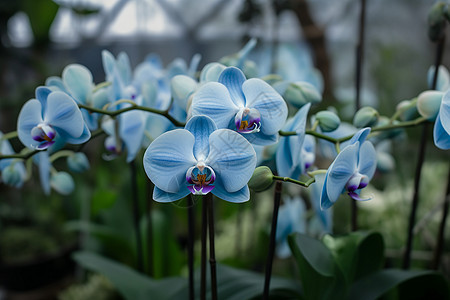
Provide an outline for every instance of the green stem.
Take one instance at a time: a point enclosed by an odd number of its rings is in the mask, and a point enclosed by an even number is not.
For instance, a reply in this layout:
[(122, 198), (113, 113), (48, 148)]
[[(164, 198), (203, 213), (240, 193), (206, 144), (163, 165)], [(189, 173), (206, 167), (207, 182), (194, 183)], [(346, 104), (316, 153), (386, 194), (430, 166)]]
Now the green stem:
[(8, 140), (13, 138), (18, 137), (18, 133), (17, 131), (13, 131), (3, 135), (0, 139), (0, 143), (5, 140)]
[(67, 157), (68, 157), (74, 154), (76, 152), (69, 150), (62, 150), (58, 152), (57, 152), (50, 157), (50, 162), (52, 163), (58, 159), (60, 158)]
[(103, 82), (96, 85), (93, 90), (92, 93), (94, 93), (103, 88), (110, 86), (113, 83), (109, 82), (105, 81), (107, 82)]
[(303, 186), (304, 187), (308, 187), (313, 183), (315, 182), (315, 177), (311, 178), (305, 182), (304, 182), (287, 177), (275, 176), (274, 174), (273, 179), (274, 180), (288, 182)]
[(88, 111), (102, 114), (107, 115), (114, 117), (120, 114), (128, 111), (137, 110), (153, 113), (161, 115), (165, 117), (175, 125), (175, 126), (182, 127), (185, 125), (185, 124), (186, 123), (180, 122), (170, 115), (167, 110), (159, 110), (147, 107), (136, 105), (131, 106), (124, 108), (112, 111), (110, 111), (103, 109), (94, 108), (86, 105), (80, 104), (78, 104), (79, 107), (88, 110)]

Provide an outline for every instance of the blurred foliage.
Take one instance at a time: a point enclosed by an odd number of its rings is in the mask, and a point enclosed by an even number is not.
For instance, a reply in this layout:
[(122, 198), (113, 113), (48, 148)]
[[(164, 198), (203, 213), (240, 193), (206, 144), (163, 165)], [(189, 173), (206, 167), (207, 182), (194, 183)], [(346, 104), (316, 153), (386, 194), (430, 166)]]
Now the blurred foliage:
[(97, 274), (91, 274), (86, 282), (82, 284), (76, 284), (71, 286), (62, 292), (58, 297), (59, 300), (84, 300), (88, 299), (103, 300), (117, 300), (122, 299), (113, 286), (109, 280), (105, 277), (101, 275)]

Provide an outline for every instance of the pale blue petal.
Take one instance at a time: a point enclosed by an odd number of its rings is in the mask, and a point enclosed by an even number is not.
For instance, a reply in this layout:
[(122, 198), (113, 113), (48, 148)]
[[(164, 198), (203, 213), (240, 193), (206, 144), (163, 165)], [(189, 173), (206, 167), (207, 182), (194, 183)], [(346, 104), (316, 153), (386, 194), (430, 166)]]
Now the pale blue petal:
[(153, 200), (154, 200), (161, 203), (166, 203), (176, 201), (181, 199), (187, 196), (191, 192), (186, 188), (188, 187), (181, 187), (179, 191), (176, 193), (169, 193), (162, 190), (155, 186), (154, 188), (153, 195)]
[(247, 184), (253, 173), (256, 166), (256, 154), (253, 148), (249, 142), (239, 134), (234, 131), (227, 129), (220, 129), (215, 131), (211, 134), (209, 139), (210, 149), (209, 155), (206, 161), (206, 164), (211, 166), (216, 173), (217, 177), (220, 177), (227, 192), (235, 192), (243, 188)]
[(105, 72), (107, 81), (112, 81), (112, 77), (114, 72), (115, 66), (115, 61), (114, 57), (109, 51), (105, 50), (103, 50), (102, 53), (102, 60), (104, 71)]
[(71, 137), (76, 138), (80, 137), (83, 132), (85, 124), (80, 110), (77, 105), (71, 97), (66, 94), (62, 92), (57, 91), (50, 94), (47, 99), (47, 109), (45, 113), (44, 121), (53, 126), (55, 130), (61, 129)]
[(253, 78), (246, 81), (243, 85), (242, 89), (247, 100), (246, 107), (255, 108), (261, 113), (261, 132), (267, 135), (272, 135), (277, 133), (282, 128), (286, 121), (288, 111), (286, 103), (282, 97), (268, 84), (264, 80)]
[(244, 73), (239, 69), (235, 67), (228, 67), (221, 73), (218, 81), (224, 85), (228, 89), (232, 102), (238, 107), (242, 107), (246, 106), (246, 99), (243, 92), (243, 84), (246, 79)]
[(361, 174), (365, 175), (370, 179), (372, 178), (375, 172), (377, 163), (376, 152), (376, 151), (374, 147), (371, 142), (367, 141), (362, 144), (360, 148), (359, 155), (358, 169)]
[(45, 194), (48, 195), (50, 194), (50, 171), (51, 163), (50, 165), (49, 155), (47, 151), (42, 151), (37, 154), (38, 163), (40, 178), (41, 185)]
[(291, 252), (287, 239), (286, 239), (281, 242), (277, 244), (276, 249), (276, 253), (278, 258), (285, 259), (291, 256)]
[(227, 128), (231, 120), (235, 121), (234, 118), (239, 109), (232, 101), (226, 87), (220, 83), (210, 82), (203, 86), (194, 94), (191, 107), (191, 112), (193, 116), (198, 115), (206, 115), (212, 118), (215, 122), (218, 128)]
[(344, 189), (348, 181), (355, 172), (357, 168), (357, 163), (359, 146), (359, 142), (348, 146), (341, 151), (336, 158), (329, 168), (326, 175), (326, 185), (325, 187), (330, 201), (335, 202)]
[[(325, 179), (325, 174), (319, 174), (315, 176), (315, 182), (311, 186), (311, 199), (312, 205), (318, 218), (323, 226), (325, 232), (331, 233), (333, 225), (332, 220), (332, 210), (329, 209), (325, 211), (321, 209), (321, 203), (320, 201)], [(332, 205), (332, 203), (328, 201), (325, 205)]]
[(18, 118), (17, 128), (18, 132), (18, 136), (23, 145), (30, 148), (35, 148), (41, 143), (34, 140), (31, 135), (31, 130), (36, 126), (43, 121), (41, 114), (42, 107), (40, 102), (35, 99), (31, 99), (25, 103), (20, 112)]
[(214, 81), (218, 81), (219, 78), (222, 71), (227, 67), (222, 64), (215, 62), (208, 64), (204, 66), (200, 74), (200, 79), (198, 80), (202, 83)]
[(43, 118), (47, 108), (47, 99), (49, 94), (53, 92), (52, 91), (50, 88), (42, 86), (41, 86), (37, 88), (36, 88), (35, 92), (36, 98), (41, 104), (42, 108), (41, 112)]
[(117, 57), (117, 70), (123, 83), (126, 85), (130, 84), (132, 79), (131, 74), (132, 74), (131, 70), (130, 61), (128, 55), (124, 52), (120, 52)]
[(440, 118), (440, 119), (442, 126), (449, 135), (450, 133), (450, 91), (449, 89), (443, 96), (439, 112)]
[(81, 109), (82, 115), (85, 122), (87, 126), (90, 130), (96, 130), (98, 127), (98, 116), (100, 116), (96, 113), (91, 113), (87, 110), (83, 109)]
[(195, 73), (197, 70), (202, 57), (201, 55), (197, 53), (192, 58), (189, 65), (188, 71), (188, 75), (193, 76), (195, 76)]
[(251, 144), (264, 146), (271, 145), (277, 142), (278, 140), (278, 133), (276, 134), (270, 135), (266, 135), (262, 132), (258, 132), (256, 133), (243, 134), (243, 135)]
[(127, 149), (127, 162), (130, 162), (136, 157), (137, 153), (140, 149), (144, 133), (146, 121), (144, 112), (134, 110), (136, 111), (130, 111), (122, 114), (120, 118), (119, 129), (119, 135), (123, 142), (124, 142)]
[(161, 69), (163, 68), (163, 64), (161, 60), (161, 59), (158, 54), (154, 53), (151, 53), (147, 55), (145, 59), (145, 63), (146, 63), (150, 64), (153, 68), (157, 69)]
[(440, 114), (438, 114), (437, 119), (436, 119), (433, 132), (434, 142), (437, 147), (441, 149), (446, 150), (450, 149), (450, 137), (449, 132), (447, 132), (443, 126), (440, 118)]
[(145, 152), (144, 157), (144, 168), (148, 177), (157, 187), (166, 192), (175, 193), (179, 192), (181, 187), (186, 186), (186, 173), (190, 166), (194, 166), (196, 162), (193, 151), (195, 140), (194, 136), (188, 131), (183, 129), (178, 129), (164, 133), (152, 142)]
[(84, 126), (82, 134), (78, 137), (74, 138), (69, 135), (63, 130), (58, 130), (58, 132), (61, 138), (66, 142), (70, 144), (80, 144), (86, 142), (90, 139), (91, 135), (91, 133), (89, 129), (85, 123)]
[[(443, 91), (443, 92), (450, 88), (450, 75), (446, 67), (445, 67), (441, 65), (438, 70), (438, 77), (436, 86), (436, 90)], [(431, 66), (428, 71), (427, 76), (428, 87), (432, 89), (432, 85), (434, 77), (435, 70), (435, 66)]]
[(295, 167), (292, 160), (293, 160), (293, 155), (291, 151), (290, 143), (289, 138), (292, 138), (290, 137), (280, 137), (279, 145), (276, 154), (276, 164), (278, 176), (287, 177), (291, 177), (293, 167)]
[(214, 187), (211, 193), (223, 200), (234, 203), (242, 203), (248, 201), (250, 198), (250, 192), (248, 186), (246, 185), (239, 190), (234, 192), (228, 192), (223, 185), (223, 183), (220, 177), (217, 177), (214, 183), (213, 182)]
[[(301, 108), (296, 114), (293, 119), (293, 124), (292, 131), (296, 131), (297, 135), (288, 137), (290, 141), (291, 153), (294, 154), (292, 158), (293, 163), (296, 167), (300, 164), (301, 152), (305, 138), (305, 134), (307, 117), (311, 104), (309, 103)], [(304, 166), (301, 166), (302, 171)]]
[(365, 140), (369, 134), (371, 130), (371, 128), (367, 127), (365, 128), (364, 128), (355, 133), (355, 135), (351, 138), (350, 143), (351, 144), (353, 144), (357, 142), (357, 140), (360, 144), (361, 145)]
[(212, 119), (206, 116), (194, 116), (186, 123), (185, 129), (189, 131), (193, 134), (195, 138), (194, 150), (194, 155), (197, 161), (205, 160), (209, 153), (209, 138), (212, 133), (218, 128)]
[[(45, 85), (53, 90), (59, 90), (65, 92), (67, 92), (67, 90), (61, 78), (56, 76), (50, 76), (52, 77), (48, 77), (45, 82)], [(52, 89), (55, 88), (57, 89)]]
[(71, 64), (64, 69), (62, 74), (62, 78), (69, 92), (75, 100), (77, 102), (81, 104), (87, 104), (87, 99), (92, 91), (93, 87), (93, 78), (91, 72), (84, 66), (77, 64)]
[(326, 210), (328, 209), (336, 202), (337, 198), (332, 201), (328, 196), (326, 185), (327, 185), (327, 180), (329, 172), (329, 170), (328, 170), (326, 175), (325, 178), (321, 193), (320, 200), (320, 209), (322, 210)]

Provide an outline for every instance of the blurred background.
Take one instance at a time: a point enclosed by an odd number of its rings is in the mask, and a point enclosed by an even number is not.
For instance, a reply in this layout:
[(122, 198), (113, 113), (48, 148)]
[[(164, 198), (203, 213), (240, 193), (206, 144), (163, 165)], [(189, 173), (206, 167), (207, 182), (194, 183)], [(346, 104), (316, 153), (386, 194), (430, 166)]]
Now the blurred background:
[[(336, 106), (343, 120), (351, 121), (354, 112), (353, 107), (355, 79), (355, 49), (358, 39), (360, 2), (355, 0), (107, 0), (0, 0), (0, 130), (4, 133), (16, 130), (16, 122), (21, 106), (34, 96), (34, 90), (50, 76), (59, 76), (66, 65), (73, 63), (85, 65), (93, 74), (95, 84), (104, 81), (101, 52), (105, 48), (115, 55), (122, 51), (129, 55), (132, 67), (142, 62), (149, 53), (158, 53), (165, 67), (181, 58), (186, 65), (196, 53), (201, 54), (200, 69), (206, 64), (239, 51), (251, 37), (259, 42), (248, 58), (258, 61), (266, 51), (283, 44), (288, 50), (277, 55), (303, 58), (299, 68), (317, 68), (323, 76), (324, 97), (320, 107)], [(38, 178), (33, 178), (20, 190), (0, 184), (0, 259), (1, 281), (0, 299), (6, 299), (6, 290), (12, 290), (7, 299), (56, 299), (62, 290), (84, 278), (68, 258), (73, 250), (82, 247), (93, 249), (119, 261), (133, 265), (135, 258), (134, 239), (128, 235), (132, 228), (131, 214), (124, 214), (132, 205), (125, 200), (130, 193), (128, 179), (118, 170), (127, 167), (123, 159), (102, 164), (102, 143), (94, 139), (86, 148), (92, 168), (85, 175), (73, 174), (77, 189), (70, 195), (65, 196), (53, 192), (48, 198), (42, 193)], [(400, 100), (411, 99), (427, 88), (426, 74), (434, 59), (435, 45), (427, 38), (427, 12), (435, 0), (367, 1), (365, 48), (363, 69), (362, 104), (376, 107), (381, 114), (391, 116)], [(361, 227), (382, 232), (394, 265), (405, 241), (414, 166), (410, 157), (415, 157), (419, 133), (418, 129), (408, 129), (404, 137), (393, 145), (392, 157), (396, 169), (374, 181), (374, 192), (379, 200), (362, 205)], [(232, 265), (262, 269), (256, 262), (266, 254), (262, 251), (249, 258), (244, 254), (267, 241), (270, 205), (256, 209), (254, 201), (250, 201), (239, 214), (237, 207), (223, 202), (218, 209), (224, 224), (218, 226), (219, 232), (227, 226), (226, 219), (236, 228), (218, 235), (218, 257)], [(162, 261), (156, 268), (155, 278), (186, 272), (175, 262), (185, 260), (183, 252), (186, 243), (185, 212), (182, 202), (179, 210), (153, 203), (156, 223), (153, 227), (161, 229), (158, 239), (165, 250), (173, 251), (172, 262)], [(441, 162), (447, 160), (449, 155), (430, 146), (424, 171), (423, 204), (420, 208), (418, 219), (426, 216), (445, 192), (446, 165)], [(418, 229), (420, 249), (432, 249), (438, 217)], [(348, 232), (348, 203), (336, 207), (333, 227), (335, 233)], [(28, 265), (36, 266), (38, 282), (29, 282), (19, 269), (18, 282), (12, 282), (13, 267)], [(84, 218), (90, 218), (105, 227), (90, 228), (95, 238), (83, 236), (85, 232), (79, 222)], [(91, 289), (114, 290), (105, 278), (90, 278)], [(429, 252), (415, 252), (416, 263), (420, 266), (428, 264)], [(252, 215), (255, 210), (261, 211), (262, 221), (259, 228), (252, 228)], [(59, 258), (55, 264), (58, 271), (44, 272), (47, 268), (41, 264), (55, 257)], [(139, 176), (142, 198), (145, 199), (147, 181), (141, 167)], [(282, 274), (288, 268), (289, 261), (282, 261), (274, 267)], [(77, 299), (75, 295), (80, 290), (60, 295), (60, 299)], [(444, 55), (444, 65), (449, 65), (448, 45)], [(22, 147), (16, 139), (12, 147), (18, 152)], [(143, 212), (150, 205), (143, 199), (141, 206)], [(448, 276), (448, 252), (444, 259)], [(107, 227), (117, 234), (102, 231)], [(172, 241), (164, 233), (175, 235)], [(97, 297), (89, 299), (114, 299)]]

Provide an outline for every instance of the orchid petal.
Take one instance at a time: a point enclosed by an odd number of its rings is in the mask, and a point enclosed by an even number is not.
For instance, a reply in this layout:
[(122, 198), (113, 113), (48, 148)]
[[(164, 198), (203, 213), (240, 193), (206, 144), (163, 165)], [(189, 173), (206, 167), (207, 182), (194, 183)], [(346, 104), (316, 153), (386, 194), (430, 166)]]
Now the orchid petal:
[(354, 173), (356, 169), (357, 165), (357, 158), (359, 147), (359, 142), (348, 146), (341, 151), (327, 171), (327, 182), (325, 187), (330, 201), (335, 202), (344, 189), (346, 184), (351, 177)]
[(176, 129), (163, 134), (153, 141), (144, 153), (144, 168), (148, 177), (157, 187), (166, 192), (173, 193), (179, 192), (181, 187), (185, 186), (186, 180), (185, 176), (187, 169), (197, 163), (193, 154), (193, 149), (195, 141), (194, 137), (189, 131), (182, 129)]
[(442, 100), (439, 112), (441, 122), (442, 126), (449, 135), (450, 133), (450, 89), (449, 91), (445, 93), (442, 99)]
[(27, 147), (36, 148), (40, 143), (32, 138), (31, 132), (34, 127), (43, 122), (41, 114), (42, 106), (40, 102), (35, 99), (31, 99), (25, 103), (21, 110), (19, 114), (17, 126), (18, 136), (23, 145)]
[(218, 128), (226, 128), (229, 126), (230, 120), (232, 120), (239, 109), (233, 102), (226, 87), (220, 83), (210, 82), (203, 86), (194, 94), (191, 107), (191, 112), (193, 116), (198, 115), (206, 115), (212, 118), (215, 122)]
[(50, 171), (51, 163), (50, 165), (49, 155), (47, 151), (42, 151), (37, 154), (36, 158), (38, 161), (38, 163), (40, 178), (41, 185), (44, 191), (45, 195), (49, 195), (50, 193)]
[(47, 105), (48, 101), (47, 100), (50, 93), (52, 93), (52, 91), (50, 88), (42, 86), (41, 86), (37, 88), (36, 88), (35, 92), (36, 98), (41, 104), (42, 108), (41, 112), (43, 118), (47, 109)]
[(91, 133), (89, 129), (85, 123), (84, 125), (82, 134), (78, 137), (76, 138), (72, 137), (69, 135), (63, 130), (60, 130), (58, 131), (60, 138), (61, 136), (60, 140), (64, 140), (64, 142), (71, 144), (80, 144), (85, 142), (89, 140), (91, 136)]
[(276, 134), (281, 129), (285, 122), (287, 117), (288, 111), (286, 103), (282, 97), (268, 84), (264, 80), (253, 78), (244, 82), (242, 89), (247, 100), (246, 107), (251, 108), (255, 108), (261, 113), (261, 132), (267, 135)]
[(350, 144), (353, 144), (357, 142), (357, 141), (361, 143), (359, 144), (362, 145), (364, 141), (365, 141), (371, 130), (371, 129), (367, 127), (360, 130), (356, 133), (354, 135), (351, 139), (350, 142)]
[(266, 135), (261, 131), (259, 132), (251, 133), (243, 135), (251, 144), (265, 146), (275, 144), (278, 140), (278, 133), (276, 134), (270, 135)]
[(117, 57), (117, 71), (119, 72), (122, 82), (126, 85), (130, 84), (132, 79), (131, 74), (132, 74), (130, 65), (130, 61), (128, 55), (124, 52), (120, 52)]
[(71, 97), (66, 94), (62, 92), (57, 91), (50, 94), (47, 99), (47, 109), (45, 113), (44, 121), (51, 125), (56, 129), (61, 129), (70, 136), (74, 138), (80, 137), (83, 132), (84, 128), (84, 123), (82, 115), (77, 105)]
[(144, 135), (145, 125), (145, 113), (141, 111), (130, 111), (121, 115), (120, 122), (119, 131), (119, 135), (125, 144), (127, 149), (127, 162), (131, 162), (135, 157), (141, 146), (142, 140)]
[(190, 194), (190, 192), (187, 187), (181, 187), (179, 191), (175, 193), (172, 193), (166, 192), (160, 189), (156, 186), (154, 188), (153, 194), (153, 198), (156, 202), (165, 203), (176, 201), (181, 199), (185, 197)]
[(212, 119), (206, 116), (193, 116), (188, 122), (184, 128), (189, 131), (193, 134), (195, 138), (194, 150), (194, 155), (198, 162), (206, 159), (208, 155), (210, 150), (209, 139), (210, 135), (218, 128)]
[(109, 51), (105, 50), (103, 50), (102, 53), (102, 62), (107, 81), (112, 81), (112, 77), (114, 72), (115, 66), (115, 60), (113, 55)]
[[(67, 92), (66, 86), (64, 84), (61, 78), (56, 76), (51, 76), (46, 79), (45, 84), (47, 87), (54, 91), (57, 90), (64, 91), (62, 92)], [(55, 88), (57, 89), (54, 89)]]
[(281, 137), (280, 140), (278, 148), (276, 152), (276, 162), (277, 172), (279, 176), (286, 177), (291, 177), (292, 175), (292, 168), (295, 167), (293, 161), (293, 152), (291, 152), (291, 150), (290, 143), (293, 141), (289, 140), (294, 137)]
[(434, 142), (437, 147), (441, 149), (446, 150), (450, 149), (450, 137), (449, 132), (446, 131), (442, 123), (440, 116), (440, 114), (438, 114), (437, 119), (436, 119), (433, 132)]
[(256, 166), (256, 154), (250, 143), (243, 137), (239, 134), (229, 129), (220, 129), (212, 132), (209, 139), (210, 151), (206, 163), (212, 167), (216, 173), (218, 178), (220, 177), (227, 192), (235, 192), (243, 188), (248, 182), (251, 177)]
[(359, 157), (358, 168), (359, 172), (363, 175), (365, 175), (370, 179), (372, 178), (375, 172), (377, 164), (376, 151), (374, 147), (371, 142), (367, 141), (361, 145), (359, 153)]
[(84, 66), (76, 64), (71, 64), (66, 67), (63, 71), (62, 76), (63, 81), (67, 88), (69, 92), (73, 97), (75, 101), (81, 104), (86, 104), (89, 96), (92, 91), (93, 87), (93, 78), (91, 72)]
[(250, 198), (250, 192), (248, 187), (249, 186), (245, 184), (245, 186), (238, 190), (234, 192), (230, 192), (226, 190), (220, 177), (217, 177), (214, 183), (214, 189), (210, 192), (219, 198), (226, 201), (234, 203), (242, 203), (248, 201)]
[(235, 67), (228, 67), (221, 73), (218, 82), (224, 85), (228, 89), (232, 102), (238, 107), (242, 107), (247, 106), (245, 97), (243, 91), (243, 84), (246, 79), (244, 73), (239, 69)]

